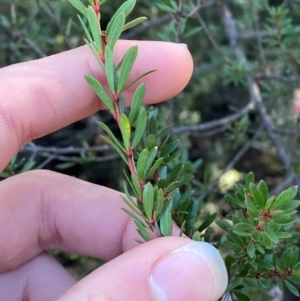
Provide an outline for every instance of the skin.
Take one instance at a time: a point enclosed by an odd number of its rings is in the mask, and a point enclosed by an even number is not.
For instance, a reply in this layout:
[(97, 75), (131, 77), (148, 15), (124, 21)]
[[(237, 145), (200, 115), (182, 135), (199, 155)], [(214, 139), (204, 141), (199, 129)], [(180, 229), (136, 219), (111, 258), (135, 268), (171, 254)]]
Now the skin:
[[(61, 296), (60, 301), (73, 300), (125, 300), (154, 300), (147, 281), (151, 269), (158, 260), (173, 251), (189, 243), (189, 239), (176, 237), (162, 238), (137, 246), (133, 239), (139, 238), (132, 220), (120, 208), (124, 206), (118, 192), (71, 177), (45, 170), (37, 170), (14, 176), (0, 183), (0, 300), (56, 300)], [(10, 66), (0, 70), (0, 138), (0, 169), (3, 170), (9, 161), (23, 145), (32, 140), (50, 133), (103, 109), (103, 104), (95, 96), (83, 78), (84, 74), (92, 73), (103, 83), (105, 78), (87, 46), (76, 49), (38, 60)], [(146, 84), (145, 104), (157, 103), (167, 100), (180, 92), (187, 84), (192, 74), (193, 64), (189, 51), (183, 46), (171, 43), (155, 42), (120, 41), (116, 48), (116, 61), (120, 60), (128, 48), (134, 45), (139, 46), (139, 54), (132, 76), (153, 68), (159, 70), (141, 80)], [(58, 249), (83, 255), (110, 260), (110, 262), (97, 270), (78, 283), (46, 252), (51, 249)], [(135, 87), (125, 95), (128, 102)]]

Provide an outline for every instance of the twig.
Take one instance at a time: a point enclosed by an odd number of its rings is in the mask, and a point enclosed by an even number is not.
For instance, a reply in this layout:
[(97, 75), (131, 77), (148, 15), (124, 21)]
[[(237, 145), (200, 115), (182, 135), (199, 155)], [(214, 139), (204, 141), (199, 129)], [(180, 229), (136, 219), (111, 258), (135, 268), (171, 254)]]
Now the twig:
[(44, 1), (49, 10), (50, 16), (60, 31), (63, 35), (66, 43), (70, 50), (71, 49), (75, 47), (71, 41), (71, 40), (64, 27), (61, 21), (56, 15), (54, 10), (49, 0), (46, 0)]
[(250, 111), (254, 109), (255, 106), (253, 101), (250, 101), (246, 106), (237, 112), (227, 117), (200, 124), (185, 126), (174, 128), (173, 128), (169, 131), (173, 134), (177, 134), (185, 132), (202, 131), (213, 129), (233, 122), (240, 118), (246, 114)]
[[(200, 9), (199, 6), (197, 6), (195, 4), (191, 2), (190, 5), (194, 12), (194, 9), (195, 11), (196, 17), (203, 29), (206, 34), (207, 37), (217, 52), (218, 52), (223, 55), (223, 53), (219, 46), (218, 45), (216, 41), (212, 35), (209, 28), (208, 27), (202, 17), (200, 11)], [(198, 7), (199, 9), (196, 10), (197, 7)]]
[(256, 83), (251, 75), (250, 67), (246, 57), (244, 51), (241, 46), (238, 39), (239, 36), (235, 22), (230, 11), (226, 5), (220, 5), (220, 13), (226, 33), (237, 58), (245, 63), (245, 67), (248, 72), (247, 77), (247, 83), (248, 89), (252, 99), (255, 103), (261, 118), (267, 130), (269, 135), (273, 141), (277, 149), (279, 156), (281, 159), (286, 170), (288, 170), (291, 168), (292, 162), (290, 157), (281, 138), (277, 133), (274, 125), (264, 106), (258, 85)]

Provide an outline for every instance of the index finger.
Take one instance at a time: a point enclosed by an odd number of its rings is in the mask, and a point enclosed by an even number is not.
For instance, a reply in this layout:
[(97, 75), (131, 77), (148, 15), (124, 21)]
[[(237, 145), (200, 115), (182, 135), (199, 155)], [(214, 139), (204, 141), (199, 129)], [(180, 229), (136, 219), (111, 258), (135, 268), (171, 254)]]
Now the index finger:
[[(104, 76), (100, 71), (99, 66), (88, 48), (85, 46), (35, 61), (14, 65), (0, 70), (0, 93), (1, 97), (0, 108), (0, 133), (2, 142), (0, 146), (0, 171), (8, 163), (10, 159), (23, 145), (36, 138), (40, 137), (88, 116), (104, 107), (83, 78), (84, 74), (93, 73), (100, 81), (105, 82)], [(138, 45), (139, 52), (135, 66), (131, 74), (133, 78), (150, 69), (158, 70), (142, 79), (146, 86), (145, 104), (160, 102), (170, 98), (179, 93), (185, 86), (191, 77), (192, 69), (192, 61), (189, 51), (183, 46), (178, 44), (163, 42), (135, 41), (119, 41), (116, 47), (116, 60), (120, 60), (128, 49), (134, 45)], [(125, 95), (128, 106), (133, 89), (129, 89)]]

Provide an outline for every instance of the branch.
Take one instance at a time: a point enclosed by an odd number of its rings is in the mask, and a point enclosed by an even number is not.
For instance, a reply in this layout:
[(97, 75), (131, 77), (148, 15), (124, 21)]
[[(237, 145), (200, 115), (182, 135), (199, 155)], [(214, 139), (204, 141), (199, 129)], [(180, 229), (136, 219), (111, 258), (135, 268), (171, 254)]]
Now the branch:
[(256, 106), (260, 116), (267, 130), (269, 135), (273, 141), (277, 149), (279, 157), (280, 157), (286, 170), (290, 170), (292, 166), (292, 162), (287, 150), (280, 136), (276, 133), (276, 129), (263, 103), (259, 87), (251, 75), (250, 67), (243, 49), (239, 41), (239, 34), (234, 20), (230, 11), (226, 5), (220, 5), (220, 13), (223, 24), (228, 38), (231, 46), (234, 51), (237, 58), (245, 63), (245, 67), (248, 72), (247, 77), (247, 84), (249, 93)]
[(254, 109), (255, 106), (253, 101), (250, 101), (246, 106), (237, 112), (227, 117), (200, 124), (185, 126), (170, 129), (170, 133), (175, 134), (183, 133), (184, 132), (203, 131), (212, 129), (226, 125), (231, 123), (237, 120), (246, 114), (250, 111)]

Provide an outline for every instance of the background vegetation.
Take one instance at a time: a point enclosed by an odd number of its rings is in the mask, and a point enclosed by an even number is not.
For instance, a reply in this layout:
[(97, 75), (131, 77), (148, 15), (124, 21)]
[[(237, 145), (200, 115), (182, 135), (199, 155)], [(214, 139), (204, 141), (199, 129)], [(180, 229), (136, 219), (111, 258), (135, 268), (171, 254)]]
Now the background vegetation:
[[(176, 138), (180, 138), (182, 155), (188, 161), (201, 163), (192, 184), (196, 192), (196, 197), (208, 214), (216, 212), (221, 216), (230, 211), (229, 205), (223, 201), (224, 193), (230, 191), (234, 183), (241, 181), (250, 170), (254, 172), (257, 179), (264, 179), (275, 194), (290, 185), (299, 185), (300, 155), (298, 114), (300, 110), (300, 1), (242, 0), (173, 0), (138, 0), (132, 18), (144, 15), (149, 19), (144, 24), (125, 33), (124, 39), (165, 40), (187, 44), (193, 56), (195, 67), (192, 80), (182, 94), (166, 103), (159, 106), (162, 125)], [(1, 175), (3, 178), (31, 168), (45, 168), (59, 171), (89, 181), (121, 190), (123, 178), (120, 170), (121, 160), (100, 138), (101, 130), (96, 124), (96, 120), (110, 122), (112, 130), (117, 131), (117, 127), (106, 112), (99, 112), (93, 116), (31, 143), (23, 148), (20, 153)], [(43, 57), (83, 45), (84, 34), (76, 17), (76, 12), (66, 0), (44, 0), (0, 0), (0, 67)], [(56, 252), (57, 256), (79, 279), (101, 263), (75, 255)], [(103, 28), (122, 1), (114, 0), (103, 6), (102, 23)], [(193, 165), (186, 164), (187, 170), (193, 170)]]

